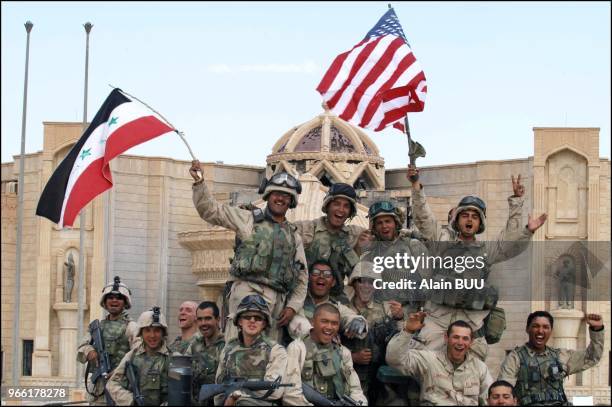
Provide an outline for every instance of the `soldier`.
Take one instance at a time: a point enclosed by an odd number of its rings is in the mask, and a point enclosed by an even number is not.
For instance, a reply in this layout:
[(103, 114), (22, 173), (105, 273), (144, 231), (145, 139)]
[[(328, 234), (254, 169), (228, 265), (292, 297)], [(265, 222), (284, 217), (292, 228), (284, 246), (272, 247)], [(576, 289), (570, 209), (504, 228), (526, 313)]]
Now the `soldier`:
[(371, 404), (375, 404), (378, 386), (370, 386), (371, 382), (375, 382), (377, 370), (380, 365), (384, 364), (386, 344), (388, 337), (399, 330), (398, 325), (403, 327), (404, 312), (400, 302), (392, 300), (383, 302), (374, 299), (374, 281), (380, 276), (373, 272), (371, 263), (363, 261), (356, 266), (349, 280), (349, 285), (353, 287), (355, 293), (348, 307), (368, 320), (369, 333), (367, 338), (361, 339), (355, 338), (351, 339), (345, 338), (342, 342), (352, 353), (352, 360), (356, 371), (359, 377), (362, 389)]
[(297, 339), (290, 344), (287, 349), (288, 361), (286, 383), (294, 383), (293, 387), (286, 388), (283, 398), (283, 403), (287, 405), (312, 405), (304, 396), (302, 389), (302, 383), (307, 383), (328, 399), (335, 401), (344, 396), (348, 396), (357, 402), (368, 404), (360, 385), (359, 379), (353, 367), (350, 351), (343, 346), (334, 342), (340, 328), (340, 313), (336, 307), (330, 303), (324, 303), (317, 306), (313, 318), (312, 329), (309, 334), (302, 339)]
[[(170, 352), (167, 346), (167, 327), (165, 316), (160, 313), (160, 308), (154, 306), (152, 310), (143, 312), (138, 319), (138, 335), (142, 340), (137, 347), (126, 354), (109, 380), (106, 388), (117, 405), (132, 405), (134, 400), (133, 386), (137, 386), (142, 396), (144, 405), (161, 405), (168, 401), (168, 369), (170, 357)], [(129, 383), (126, 371), (127, 362), (132, 363), (138, 383)]]
[[(233, 320), (239, 331), (238, 337), (229, 341), (223, 349), (219, 358), (220, 361), (216, 375), (216, 383), (222, 383), (233, 378), (243, 378), (247, 380), (260, 380), (273, 381), (279, 378), (283, 381), (287, 367), (287, 354), (285, 348), (266, 336), (264, 331), (271, 318), (266, 301), (260, 295), (250, 295), (243, 298), (239, 305)], [(266, 391), (249, 391), (239, 390), (232, 393), (224, 402), (224, 406), (237, 405), (264, 405), (277, 404), (283, 393), (283, 387), (270, 392)], [(220, 398), (215, 397), (215, 404), (220, 404)], [(262, 400), (257, 398), (267, 396)]]
[(312, 327), (311, 323), (314, 315), (315, 308), (319, 305), (325, 303), (330, 303), (337, 307), (340, 313), (340, 329), (349, 338), (357, 337), (362, 339), (366, 337), (368, 329), (366, 319), (355, 312), (346, 306), (332, 299), (330, 296), (331, 289), (337, 284), (331, 265), (324, 260), (320, 260), (314, 262), (311, 266), (309, 277), (308, 293), (302, 309), (289, 325), (289, 331), (292, 337), (297, 338), (308, 335)]
[(601, 358), (603, 351), (604, 331), (603, 318), (597, 314), (586, 314), (586, 322), (589, 327), (590, 342), (586, 350), (573, 350), (548, 347), (547, 343), (552, 333), (554, 320), (551, 314), (545, 311), (535, 311), (528, 316), (526, 330), (529, 340), (525, 345), (516, 348), (507, 355), (500, 369), (499, 379), (504, 380), (514, 385), (516, 396), (520, 405), (570, 405), (564, 391), (563, 380), (569, 375), (581, 372), (597, 364)]
[[(271, 313), (268, 329), (272, 338), (281, 341), (282, 335), (281, 327), (286, 326), (301, 308), (307, 292), (307, 280), (306, 261), (301, 238), (295, 226), (287, 221), (285, 217), (287, 210), (297, 206), (298, 195), (301, 191), (301, 186), (298, 180), (284, 172), (273, 175), (269, 181), (264, 178), (259, 190), (267, 204), (264, 211), (257, 209), (250, 211), (218, 203), (213, 197), (198, 173), (201, 169), (199, 161), (193, 161), (190, 173), (195, 181), (193, 185), (193, 199), (195, 207), (202, 218), (209, 222), (235, 231), (238, 240), (230, 271), (229, 287), (229, 298), (224, 298), (227, 303), (229, 314), (234, 314), (242, 298), (252, 294), (260, 295), (267, 303)], [(235, 324), (226, 324), (224, 333), (227, 341), (237, 336)]]
[(488, 394), (487, 405), (492, 406), (517, 406), (518, 402), (514, 392), (514, 388), (511, 384), (506, 381), (502, 380), (497, 380), (489, 386)]
[[(131, 308), (131, 292), (125, 284), (121, 283), (119, 277), (115, 277), (114, 282), (104, 287), (100, 301), (100, 305), (109, 313), (100, 323), (105, 350), (109, 355), (111, 369), (115, 369), (126, 353), (135, 345), (138, 331), (138, 326), (129, 316), (126, 311)], [(98, 365), (99, 356), (92, 344), (92, 337), (89, 331), (85, 336), (77, 350), (77, 360), (82, 363), (90, 363), (92, 367)], [(103, 380), (98, 380), (92, 392), (89, 388), (92, 383), (86, 383), (89, 395), (88, 397), (91, 405), (106, 405)]]
[(172, 354), (179, 354), (184, 355), (187, 349), (199, 335), (198, 332), (198, 326), (196, 323), (196, 310), (198, 306), (194, 301), (184, 301), (179, 308), (178, 318), (179, 326), (181, 333), (168, 347)]
[(336, 281), (330, 296), (335, 300), (347, 304), (348, 300), (343, 290), (345, 277), (350, 275), (352, 270), (359, 260), (359, 256), (355, 250), (361, 233), (365, 231), (363, 227), (356, 225), (346, 225), (347, 220), (351, 220), (357, 214), (355, 189), (351, 185), (343, 183), (335, 183), (330, 186), (322, 205), (322, 211), (325, 215), (317, 219), (306, 221), (299, 221), (295, 223), (302, 237), (309, 269), (314, 261), (325, 260), (331, 265)]
[(422, 328), (425, 312), (411, 313), (404, 329), (389, 342), (386, 357), (387, 363), (401, 373), (418, 379), (421, 386), (420, 405), (481, 405), (485, 403), (488, 388), (492, 381), (487, 366), (480, 360), (468, 352), (473, 341), (473, 332), (470, 324), (464, 321), (456, 321), (450, 324), (444, 336), (447, 348), (435, 351), (427, 350), (410, 349), (410, 342), (415, 331)]
[[(526, 249), (535, 231), (543, 225), (547, 217), (546, 213), (534, 219), (530, 214), (526, 227), (520, 227), (525, 190), (519, 174), (517, 180), (512, 175), (512, 180), (514, 195), (508, 198), (509, 208), (509, 217), (505, 227), (495, 241), (481, 242), (476, 240), (476, 235), (484, 232), (486, 224), (486, 204), (477, 196), (467, 196), (463, 198), (453, 212), (450, 223), (452, 230), (444, 230), (437, 236), (435, 218), (427, 203), (422, 184), (417, 181), (412, 181), (412, 191), (413, 213), (416, 226), (429, 241), (430, 254), (443, 258), (449, 256), (455, 258), (466, 255), (474, 259), (483, 258), (484, 267), (475, 267), (460, 273), (448, 268), (438, 269), (433, 272), (433, 280), (452, 282), (455, 278), (484, 282), (489, 275), (491, 266), (516, 256)], [(426, 303), (427, 321), (419, 336), (429, 349), (436, 349), (442, 345), (443, 332), (450, 323), (456, 320), (464, 320), (469, 323), (476, 334), (476, 340), (471, 349), (481, 360), (485, 361), (488, 351), (487, 344), (499, 341), (505, 327), (505, 315), (502, 309), (496, 307), (498, 296), (497, 289), (485, 283), (484, 289), (464, 293), (454, 289), (439, 290), (431, 293), (430, 300)], [(408, 170), (408, 177), (418, 175), (418, 170), (412, 165)]]
[[(361, 260), (367, 262), (375, 262), (375, 258), (417, 257), (426, 255), (428, 251), (426, 246), (419, 240), (414, 238), (412, 233), (407, 234), (401, 233), (404, 220), (404, 215), (394, 203), (383, 199), (371, 205), (368, 212), (368, 217), (370, 221), (370, 244), (364, 250)], [(419, 294), (419, 290), (389, 289), (375, 290), (375, 300), (386, 301), (397, 309), (399, 301), (405, 308), (405, 314), (416, 311), (423, 305), (424, 299)], [(424, 277), (429, 275), (427, 268), (420, 265), (416, 270), (399, 269), (396, 264), (392, 267), (386, 267), (378, 277), (384, 282), (399, 282), (403, 279), (407, 279), (417, 283)]]
[[(193, 382), (192, 387), (192, 403), (197, 406), (199, 391), (203, 384), (214, 384), (216, 372), (218, 367), (220, 354), (225, 344), (225, 340), (219, 329), (219, 309), (214, 302), (204, 301), (198, 307), (196, 312), (198, 325), (200, 333), (187, 349), (184, 355), (192, 355), (192, 361)], [(212, 400), (210, 400), (208, 405), (212, 405)], [(206, 405), (203, 401), (200, 405)]]

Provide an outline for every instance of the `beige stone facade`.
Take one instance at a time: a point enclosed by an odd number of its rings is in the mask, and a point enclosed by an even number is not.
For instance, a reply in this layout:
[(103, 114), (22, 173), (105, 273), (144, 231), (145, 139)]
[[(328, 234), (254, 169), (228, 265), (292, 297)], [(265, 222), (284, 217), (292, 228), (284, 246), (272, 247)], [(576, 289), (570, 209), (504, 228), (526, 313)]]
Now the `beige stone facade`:
[[(105, 284), (116, 274), (132, 289), (134, 306), (130, 313), (134, 318), (153, 305), (160, 305), (169, 317), (170, 335), (178, 335), (176, 312), (182, 300), (217, 300), (228, 273), (234, 242), (234, 232), (209, 225), (198, 217), (191, 199), (191, 180), (188, 174), (189, 162), (166, 158), (123, 155), (111, 162), (114, 187), (87, 206), (85, 226), (86, 307), (83, 324), (102, 315), (98, 296)], [(527, 193), (523, 222), (527, 223), (527, 212), (549, 214), (548, 223), (534, 236), (537, 241), (562, 240), (610, 241), (610, 161), (599, 157), (599, 129), (534, 128), (534, 156), (522, 159), (456, 164), (422, 168), (421, 177), (430, 203), (438, 219), (445, 220), (448, 210), (467, 194), (477, 194), (487, 202), (487, 228), (484, 239), (493, 238), (503, 228), (507, 215), (507, 197), (512, 194), (511, 175), (522, 174)], [(69, 252), (78, 261), (80, 224), (71, 229), (60, 230), (49, 221), (34, 215), (38, 199), (51, 173), (81, 133), (81, 125), (74, 123), (44, 123), (44, 151), (25, 156), (24, 216), (19, 339), (34, 339), (32, 377), (23, 377), (21, 384), (64, 383), (74, 385), (74, 355), (66, 353), (76, 335), (77, 279), (70, 303), (63, 303), (64, 280), (62, 266)], [(364, 203), (382, 195), (392, 197), (401, 202), (409, 200), (410, 192), (404, 169), (384, 170), (384, 161), (374, 143), (360, 130), (326, 113), (286, 132), (273, 147), (265, 168), (203, 163), (203, 176), (218, 200), (236, 204), (248, 201), (264, 206), (255, 193), (262, 176), (283, 169), (298, 174), (305, 188), (298, 207), (288, 213), (291, 220), (310, 219), (321, 215), (320, 207), (329, 181), (355, 184)], [(12, 363), (12, 324), (15, 271), (16, 184), (20, 160), (2, 165), (2, 382), (10, 384)], [(592, 394), (597, 402), (610, 403), (610, 390), (608, 386), (610, 302), (584, 299), (575, 305), (577, 312), (598, 312), (603, 314), (607, 328), (604, 360), (596, 367), (568, 382), (568, 394)], [(495, 376), (506, 351), (525, 341), (524, 325), (527, 314), (536, 309), (555, 310), (555, 304), (544, 301), (514, 301), (506, 305), (508, 327), (500, 343), (493, 345), (487, 362)], [(534, 256), (532, 298), (543, 298), (544, 284), (539, 279), (544, 269), (544, 256)], [(490, 275), (495, 284), (508, 288), (522, 283), (513, 279), (511, 266), (501, 265)], [(571, 347), (586, 347), (586, 327), (579, 323), (573, 336), (555, 338), (556, 343)], [(367, 226), (367, 207), (360, 204), (356, 223)]]

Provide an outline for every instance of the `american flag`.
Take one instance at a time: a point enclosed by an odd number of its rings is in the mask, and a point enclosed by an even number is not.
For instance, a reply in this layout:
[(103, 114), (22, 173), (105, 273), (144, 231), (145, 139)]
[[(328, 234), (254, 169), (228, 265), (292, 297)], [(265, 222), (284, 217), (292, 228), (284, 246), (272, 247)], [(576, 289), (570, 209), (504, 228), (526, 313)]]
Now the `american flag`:
[(364, 39), (350, 50), (337, 56), (316, 89), (322, 96), (329, 109), (343, 119), (363, 128), (379, 131), (390, 125), (404, 131), (403, 118), (409, 112), (423, 111), (427, 91), (426, 78), (410, 47), (394, 10), (390, 8), (367, 34)]

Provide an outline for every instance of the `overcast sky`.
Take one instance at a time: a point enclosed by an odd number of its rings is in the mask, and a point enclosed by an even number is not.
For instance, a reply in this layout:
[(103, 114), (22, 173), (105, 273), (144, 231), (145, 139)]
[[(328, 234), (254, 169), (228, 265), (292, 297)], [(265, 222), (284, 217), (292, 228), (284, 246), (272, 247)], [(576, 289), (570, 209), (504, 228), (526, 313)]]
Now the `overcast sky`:
[[(44, 121), (82, 121), (85, 48), (84, 22), (94, 24), (90, 37), (88, 121), (92, 119), (114, 84), (150, 104), (185, 134), (199, 160), (263, 166), (275, 141), (291, 128), (309, 120), (321, 112), (321, 97), (315, 89), (334, 57), (357, 44), (387, 10), (387, 2), (234, 3), (128, 2), (2, 2), (1, 9), (1, 134), (2, 162), (12, 161), (20, 152), (26, 37), (24, 22), (32, 20), (26, 134), (26, 153), (42, 150)], [(533, 156), (533, 127), (600, 127), (600, 156), (610, 158), (610, 3), (447, 3), (391, 2), (427, 78), (428, 93), (424, 112), (410, 114), (412, 136), (426, 147), (427, 157), (419, 160), (419, 165), (436, 165)], [(407, 165), (406, 136), (391, 128), (378, 133), (367, 132), (378, 145), (389, 169)], [(129, 150), (130, 154), (190, 159), (187, 149), (175, 134), (169, 134)]]

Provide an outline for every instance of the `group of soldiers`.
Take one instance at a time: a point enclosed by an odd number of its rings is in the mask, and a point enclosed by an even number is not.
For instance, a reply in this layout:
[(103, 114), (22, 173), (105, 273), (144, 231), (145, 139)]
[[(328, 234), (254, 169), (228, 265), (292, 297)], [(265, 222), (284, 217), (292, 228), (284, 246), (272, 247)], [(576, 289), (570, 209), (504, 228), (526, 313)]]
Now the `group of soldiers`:
[(521, 224), (524, 189), (519, 178), (512, 179), (514, 195), (509, 198), (509, 219), (495, 241), (482, 242), (475, 239), (486, 228), (486, 205), (478, 196), (466, 196), (449, 213), (448, 226), (441, 228), (433, 215), (414, 166), (409, 167), (408, 176), (412, 184), (412, 213), (416, 229), (404, 230), (405, 214), (390, 200), (373, 203), (368, 210), (369, 229), (347, 223), (357, 214), (357, 197), (353, 186), (341, 183), (332, 184), (324, 200), (320, 219), (289, 223), (286, 211), (297, 206), (302, 185), (293, 175), (282, 171), (263, 181), (258, 191), (267, 203), (265, 209), (237, 207), (217, 202), (202, 180), (200, 164), (194, 160), (189, 171), (193, 179), (193, 202), (202, 220), (236, 231), (236, 246), (221, 304), (184, 302), (177, 316), (181, 335), (169, 344), (167, 320), (157, 307), (142, 313), (135, 323), (126, 314), (131, 305), (131, 291), (117, 278), (103, 290), (100, 304), (109, 314), (91, 329), (78, 350), (78, 361), (88, 364), (86, 383), (93, 404), (142, 405), (175, 404), (173, 382), (180, 358), (189, 360), (189, 402), (195, 405), (516, 405), (568, 405), (562, 379), (597, 364), (603, 352), (603, 319), (597, 314), (586, 315), (591, 341), (586, 350), (566, 350), (546, 346), (553, 330), (553, 317), (544, 310), (530, 314), (525, 328), (530, 340), (508, 354), (494, 383), (485, 362), (489, 344), (499, 341), (505, 327), (505, 313), (497, 304), (497, 289), (487, 284), (475, 293), (439, 290), (419, 295), (407, 289), (375, 290), (375, 280), (392, 281), (408, 274), (412, 280), (452, 281), (459, 274), (443, 268), (420, 266), (407, 272), (396, 264), (377, 273), (373, 266), (376, 257), (418, 256), (426, 254), (442, 256), (484, 255), (484, 267), (465, 271), (460, 277), (486, 280), (493, 265), (522, 253), (535, 231), (546, 222), (546, 215), (528, 219), (527, 225)]

